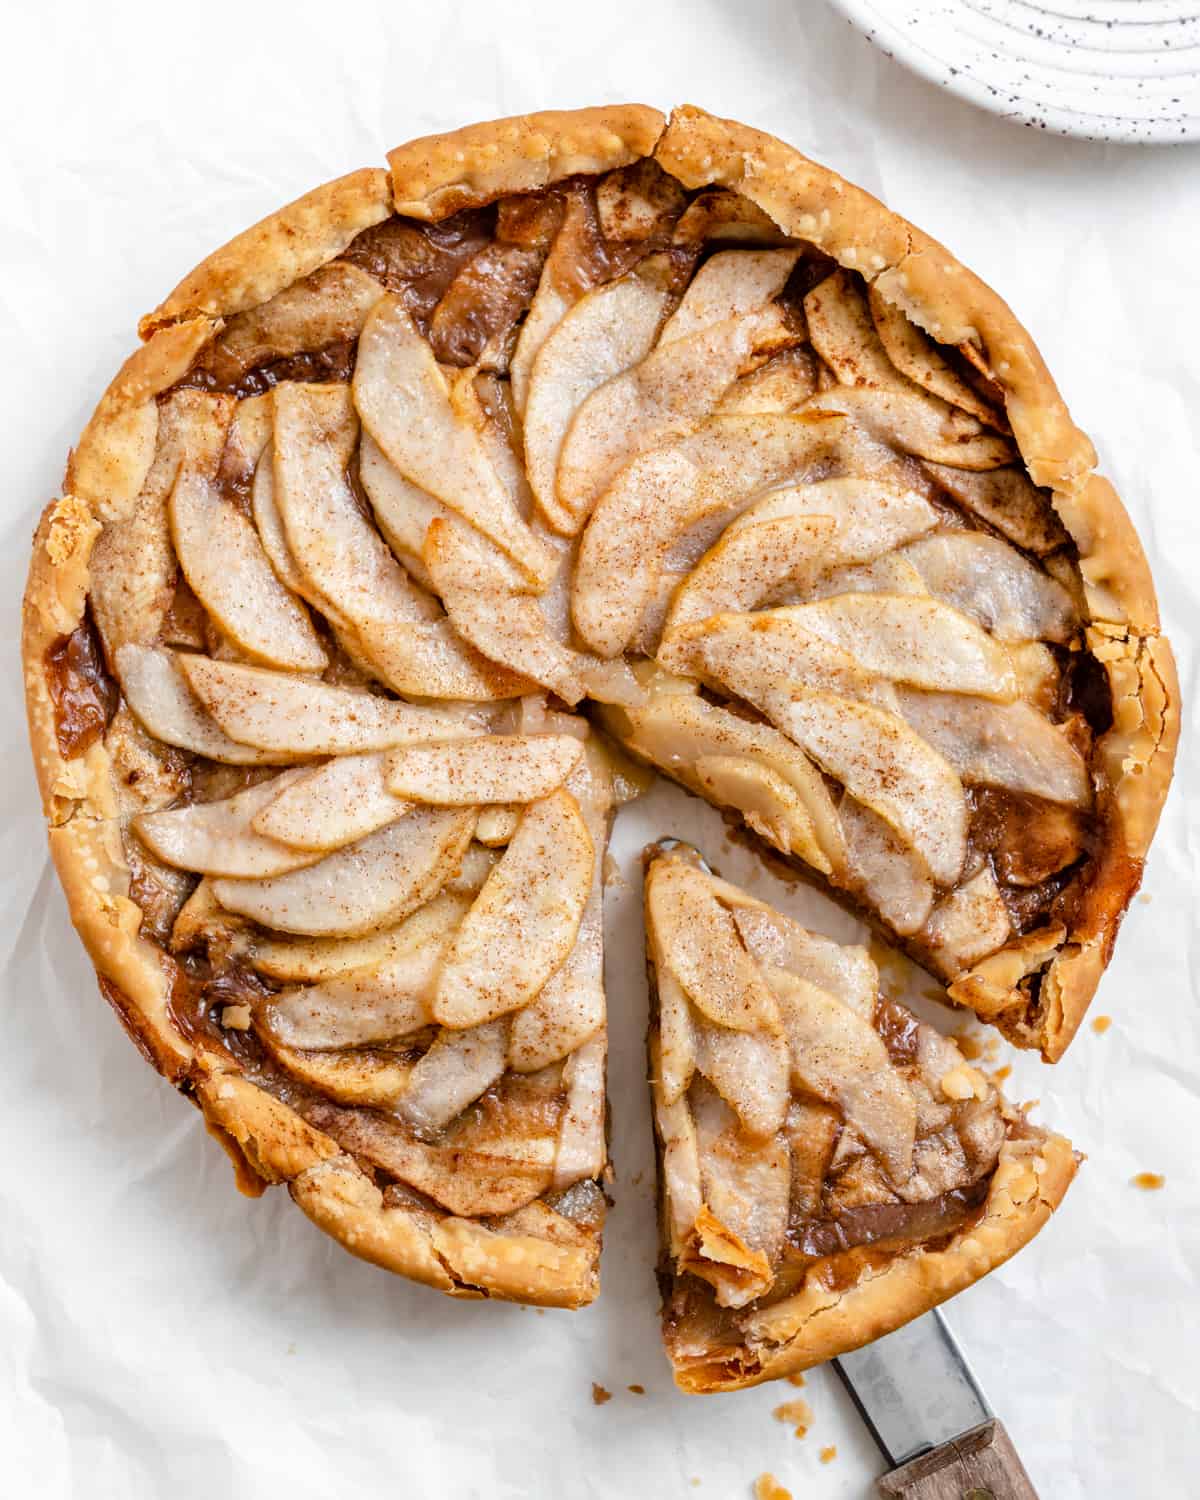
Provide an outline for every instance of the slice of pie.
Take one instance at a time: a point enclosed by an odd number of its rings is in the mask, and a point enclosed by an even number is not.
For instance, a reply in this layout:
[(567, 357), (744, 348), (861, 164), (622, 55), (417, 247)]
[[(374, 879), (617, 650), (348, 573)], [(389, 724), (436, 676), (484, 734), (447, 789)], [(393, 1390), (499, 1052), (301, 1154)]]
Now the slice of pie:
[(139, 326), (143, 341), (103, 395), (38, 530), (25, 602), (23, 648), (30, 730), (54, 860), (105, 994), (148, 1059), (199, 1106), (251, 1192), (276, 1181), (352, 1251), (448, 1291), (576, 1305), (594, 1296), (603, 1199), (605, 1022), (599, 876), (614, 788), (610, 738), (744, 821), (764, 851), (823, 883), (948, 983), (950, 996), (1052, 1059), (1068, 1044), (1110, 953), (1167, 788), (1178, 725), (1178, 690), (1139, 542), (1025, 333), (1002, 303), (941, 249), (869, 197), (770, 138), (695, 110), (619, 106), (517, 117), (418, 141), (283, 208), (202, 262)]
[(645, 919), (652, 1002), (649, 1053), (659, 1164), (664, 1340), (679, 1386), (694, 1393), (731, 1390), (794, 1372), (871, 1341), (975, 1282), (1033, 1238), (1060, 1202), (1078, 1162), (1067, 1140), (1033, 1126), (950, 1041), (880, 990), (878, 971), (865, 948), (833, 943), (713, 875), (692, 847), (670, 841), (647, 849)]

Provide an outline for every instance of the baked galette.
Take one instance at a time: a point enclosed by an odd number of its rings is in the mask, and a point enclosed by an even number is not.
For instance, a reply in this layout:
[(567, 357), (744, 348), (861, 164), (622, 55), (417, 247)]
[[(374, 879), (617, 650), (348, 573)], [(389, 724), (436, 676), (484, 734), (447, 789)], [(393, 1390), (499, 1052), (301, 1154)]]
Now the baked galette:
[(973, 1283), (1028, 1242), (1057, 1207), (1076, 1170), (1076, 1158), (1067, 1140), (1030, 1125), (948, 1039), (880, 992), (878, 971), (865, 948), (833, 943), (713, 875), (690, 846), (669, 843), (647, 850), (645, 921), (651, 992), (650, 1066), (659, 1157), (664, 1342), (680, 1386), (697, 1393), (733, 1389), (797, 1371), (868, 1342)]
[[(1139, 541), (1027, 336), (1002, 302), (934, 243), (865, 194), (770, 137), (697, 111), (618, 106), (520, 117), (416, 141), (280, 210), (201, 263), (139, 326), (143, 341), (102, 397), (37, 532), (25, 605), (23, 650), (31, 733), (54, 860), (104, 993), (149, 1061), (198, 1104), (250, 1192), (283, 1181), (303, 1210), (355, 1253), (447, 1291), (576, 1306), (595, 1295), (606, 1169), (601, 876), (609, 814), (632, 786), (613, 741), (743, 821), (768, 854), (821, 883), (947, 983), (949, 996), (1052, 1060), (1067, 1046), (1110, 953), (1166, 792), (1178, 728), (1178, 692)], [(1001, 1154), (1019, 1155), (1017, 1125), (987, 1095), (976, 1101)], [(859, 1175), (892, 1170), (865, 1142)]]

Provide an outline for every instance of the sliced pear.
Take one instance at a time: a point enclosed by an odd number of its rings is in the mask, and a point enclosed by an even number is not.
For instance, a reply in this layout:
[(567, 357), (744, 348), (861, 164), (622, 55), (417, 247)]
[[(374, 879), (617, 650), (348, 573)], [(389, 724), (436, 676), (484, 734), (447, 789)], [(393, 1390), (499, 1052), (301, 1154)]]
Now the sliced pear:
[(490, 875), (457, 934), (441, 973), (433, 1007), (440, 1024), (458, 1027), (477, 1025), (528, 1005), (566, 959), (576, 938), (593, 879), (594, 846), (576, 800), (562, 788), (527, 808), (516, 834)]
[(483, 732), (484, 724), (463, 714), (399, 703), (366, 693), (245, 665), (196, 656), (178, 659), (186, 681), (223, 729), (245, 744), (276, 754), (331, 755), (362, 752), (433, 739), (450, 739)]
[(938, 963), (941, 972), (956, 975), (1002, 946), (1012, 934), (1012, 925), (1006, 905), (990, 868), (985, 864), (974, 876), (940, 902), (931, 915), (925, 930), (925, 940)]
[(258, 1036), (269, 1054), (291, 1077), (329, 1099), (342, 1104), (378, 1109), (390, 1109), (404, 1091), (413, 1066), (407, 1057), (386, 1051), (326, 1052), (291, 1049), (280, 1043), (265, 1029), (256, 1026)]
[(508, 1036), (508, 1022), (503, 1018), (463, 1030), (442, 1032), (412, 1070), (404, 1093), (395, 1107), (396, 1114), (421, 1134), (431, 1134), (443, 1128), (497, 1080), (504, 1073)]
[(699, 870), (678, 860), (661, 860), (653, 863), (645, 878), (646, 921), (663, 964), (682, 987), (692, 1004), (709, 1020), (731, 1030), (778, 1035), (779, 1021), (775, 1002), (758, 969), (742, 943), (731, 915), (714, 896), (710, 880)]
[(552, 1188), (559, 1191), (588, 1178), (599, 1178), (604, 1169), (607, 1155), (605, 1131), (605, 1067), (607, 1051), (607, 1037), (599, 1032), (578, 1047), (563, 1066), (563, 1083), (567, 1091), (566, 1106), (561, 1117)]
[(236, 877), (268, 877), (313, 864), (321, 855), (293, 848), (256, 832), (253, 826), (255, 815), (304, 771), (290, 771), (222, 800), (138, 815), (132, 823), (141, 841), (167, 864), (203, 873)]
[(429, 1002), (443, 951), (451, 936), (449, 930), (420, 948), (409, 948), (374, 965), (350, 971), (322, 982), (282, 991), (263, 1007), (262, 1022), (279, 1041), (294, 1048), (339, 1049), (399, 1040), (432, 1025)]
[[(406, 954), (419, 955), (427, 950), (438, 953), (471, 904), (469, 897), (444, 890), (395, 926), (381, 928), (361, 938), (339, 939), (292, 938), (256, 936), (251, 955), (256, 969), (267, 977), (288, 984), (318, 984), (357, 969), (369, 969)], [(206, 881), (197, 889), (211, 889)]]
[(982, 399), (966, 380), (959, 375), (939, 352), (933, 341), (894, 304), (888, 301), (872, 286), (868, 294), (871, 319), (882, 346), (894, 367), (910, 380), (950, 404), (960, 408), (987, 425), (1004, 430), (1004, 418), (994, 407)]
[(386, 786), (386, 752), (342, 756), (299, 774), (267, 800), (253, 818), (253, 827), (258, 834), (300, 850), (329, 851), (355, 842), (407, 813), (411, 804), (393, 795)]
[(567, 195), (562, 222), (548, 253), (535, 295), (520, 330), (509, 368), (511, 390), (517, 412), (523, 416), (526, 409), (533, 365), (545, 342), (589, 285), (587, 247), (594, 234), (590, 204), (584, 192), (572, 192)]
[(454, 512), (433, 496), (405, 477), (388, 459), (368, 431), (363, 430), (359, 450), (359, 475), (382, 533), (392, 550), (415, 579), (427, 588), (433, 589), (433, 584), (424, 563), (423, 551), (429, 523), (436, 517), (453, 518)]
[(946, 463), (927, 463), (926, 468), (939, 485), (960, 504), (984, 520), (1017, 546), (1038, 556), (1044, 556), (1067, 542), (1070, 538), (1054, 509), (1049, 491), (1040, 491), (1022, 469), (1015, 467), (995, 468), (986, 472), (973, 472), (954, 466), (954, 459)]
[(877, 1155), (895, 1184), (905, 1183), (911, 1172), (916, 1131), (916, 1100), (909, 1086), (891, 1063), (881, 1037), (868, 1022), (812, 983), (794, 976), (776, 990), (790, 1053), (793, 1084), (839, 1106), (848, 1122)]
[(731, 521), (730, 532), (784, 517), (832, 516), (837, 522), (837, 542), (833, 555), (828, 557), (826, 567), (869, 561), (921, 535), (938, 524), (938, 513), (918, 491), (877, 478), (846, 476), (809, 483), (783, 486), (771, 491)]
[(412, 747), (391, 753), (385, 778), (389, 789), (395, 796), (442, 806), (533, 802), (547, 796), (565, 781), (583, 755), (583, 743), (570, 735), (510, 736), (494, 735), (469, 741)]
[(254, 526), (242, 511), (223, 498), (215, 484), (215, 474), (186, 460), (172, 491), (169, 508), (173, 541), (183, 571), (193, 592), (224, 634), (246, 654), (267, 665), (298, 671), (322, 671), (329, 661), (303, 605), (277, 576)]
[(446, 383), (430, 349), (398, 297), (389, 295), (380, 301), (369, 316), (360, 341), (353, 386), (354, 400), (364, 425), (392, 464), (408, 479), (435, 497), (490, 539), (512, 560), (529, 583), (541, 589), (555, 573), (558, 561), (515, 512), (477, 437), (453, 412)]
[(614, 657), (627, 647), (656, 591), (656, 584), (675, 541), (700, 521), (723, 514), (732, 519), (766, 489), (800, 478), (821, 460), (835, 454), (845, 425), (794, 415), (713, 418), (692, 435), (642, 455), (627, 466), (600, 501), (583, 536), (575, 569), (571, 614), (584, 641), (601, 656)]
[(148, 732), (161, 741), (226, 764), (279, 764), (295, 757), (245, 745), (229, 737), (204, 708), (178, 668), (183, 654), (160, 648), (129, 642), (119, 647), (114, 658), (115, 669), (130, 708)]
[(655, 691), (641, 709), (606, 711), (604, 725), (630, 749), (701, 794), (740, 811), (750, 826), (784, 852), (795, 855), (825, 874), (832, 874), (845, 860), (839, 820), (823, 777), (809, 759), (784, 735), (767, 724), (755, 723), (694, 695), (668, 690)]
[(833, 569), (822, 575), (805, 593), (803, 603), (847, 593), (877, 593), (925, 595), (929, 592), (920, 574), (908, 560), (898, 554), (887, 554), (868, 562)]
[(293, 593), (303, 597), (307, 586), (290, 553), (284, 528), (275, 500), (273, 443), (267, 443), (255, 470), (252, 488), (252, 512), (259, 539), (272, 568), (280, 582)]
[(718, 188), (702, 191), (694, 197), (676, 223), (673, 238), (676, 244), (699, 250), (707, 240), (765, 244), (786, 244), (787, 236), (767, 214), (749, 199), (731, 190)]
[(1074, 806), (1088, 806), (1093, 798), (1087, 763), (1062, 731), (1024, 701), (998, 704), (960, 695), (906, 691), (901, 694), (901, 712), (915, 731), (952, 765), (965, 782), (997, 786)]
[(932, 910), (935, 892), (925, 863), (908, 847), (882, 818), (851, 797), (844, 797), (839, 809), (847, 850), (846, 871), (848, 887), (862, 893), (872, 908), (901, 936), (908, 936), (922, 929)]
[(868, 672), (923, 688), (976, 694), (1002, 701), (1013, 700), (1020, 689), (1009, 653), (963, 612), (939, 600), (907, 594), (849, 593), (802, 605), (786, 607), (784, 611), (808, 633), (850, 652)]
[(578, 517), (557, 498), (556, 477), (562, 443), (575, 412), (597, 388), (645, 358), (652, 349), (667, 301), (667, 291), (634, 273), (585, 294), (547, 337), (532, 364), (523, 416), (525, 464), (537, 503), (549, 526), (567, 536), (578, 530)]
[(472, 842), (463, 857), (460, 867), (447, 883), (446, 890), (457, 895), (477, 896), (501, 857), (502, 851)]
[(227, 910), (249, 917), (278, 931), (310, 936), (356, 936), (396, 922), (433, 897), (456, 870), (469, 843), (474, 824), (474, 811), (419, 809), (355, 844), (339, 850), (300, 871), (266, 880), (215, 880), (212, 888), (217, 899)]
[[(669, 1103), (658, 1088), (653, 1088), (653, 1101), (655, 1129), (661, 1145), (662, 1191), (667, 1232), (671, 1253), (677, 1258), (695, 1243), (695, 1226), (703, 1206), (696, 1128), (686, 1096), (681, 1095)], [(652, 1028), (649, 1043), (650, 1063), (652, 1080), (662, 1075), (657, 1036)]]
[(696, 1023), (685, 991), (661, 959), (655, 961), (655, 987), (657, 992), (658, 1018), (655, 1079), (656, 1092), (667, 1106), (672, 1106), (687, 1093), (697, 1066)]
[(740, 378), (723, 395), (716, 410), (720, 414), (751, 414), (782, 413), (795, 410), (818, 390), (817, 365), (811, 350), (806, 347), (798, 347), (781, 352), (754, 371)]
[(723, 321), (750, 313), (771, 301), (781, 293), (800, 254), (799, 248), (773, 250), (727, 250), (711, 255), (692, 278), (679, 305), (664, 326), (658, 342), (660, 347), (703, 331)]
[(729, 385), (763, 358), (800, 341), (783, 308), (769, 303), (656, 349), (632, 369), (609, 380), (583, 402), (570, 424), (560, 452), (556, 483), (557, 499), (574, 519), (576, 529), (583, 524), (620, 471), (641, 453), (695, 430), (712, 411)]
[(1067, 643), (1078, 624), (1074, 601), (1065, 588), (998, 537), (975, 531), (947, 531), (908, 545), (901, 555), (916, 568), (930, 592), (976, 620), (999, 639), (1013, 641), (1042, 640)]
[(490, 848), (506, 845), (515, 833), (520, 821), (520, 808), (501, 804), (483, 807), (480, 812), (475, 835), (478, 842)]
[(842, 387), (816, 395), (805, 404), (804, 412), (844, 413), (878, 441), (917, 457), (965, 470), (991, 470), (1011, 463), (1015, 455), (1012, 444), (1000, 435), (986, 431), (973, 417), (919, 390), (886, 390), (860, 386)]
[(879, 814), (923, 860), (937, 884), (950, 885), (957, 880), (965, 857), (967, 812), (962, 785), (950, 763), (894, 715), (874, 706), (822, 692), (801, 690), (784, 713), (779, 725), (829, 773), (841, 781), (852, 795)]
[(770, 983), (772, 970), (779, 969), (822, 988), (869, 1023), (874, 1017), (879, 987), (879, 972), (864, 947), (839, 943), (811, 931), (762, 903), (748, 902), (742, 892), (734, 891), (739, 903), (731, 908), (740, 935)]
[(875, 387), (880, 389), (913, 390), (913, 384), (890, 359), (873, 322), (861, 282), (853, 272), (840, 267), (810, 290), (803, 300), (810, 340), (815, 349), (842, 385)]
[(744, 1130), (755, 1137), (773, 1136), (782, 1127), (790, 1099), (790, 1062), (787, 1044), (781, 1036), (733, 1030), (702, 1021), (696, 1028), (697, 1066), (737, 1115)]

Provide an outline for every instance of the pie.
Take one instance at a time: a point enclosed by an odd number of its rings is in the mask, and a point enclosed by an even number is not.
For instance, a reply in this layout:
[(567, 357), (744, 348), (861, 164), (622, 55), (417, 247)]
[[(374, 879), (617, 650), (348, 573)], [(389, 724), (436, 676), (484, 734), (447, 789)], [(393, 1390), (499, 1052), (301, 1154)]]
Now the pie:
[(650, 1054), (662, 1213), (663, 1338), (680, 1387), (697, 1393), (735, 1389), (801, 1370), (879, 1336), (975, 1281), (1029, 1241), (1056, 1208), (1074, 1175), (1077, 1159), (1067, 1140), (1031, 1125), (948, 1038), (880, 991), (878, 972), (866, 948), (835, 944), (715, 876), (690, 846), (669, 843), (646, 851), (645, 920), (652, 999)]
[[(1171, 774), (1179, 691), (1140, 543), (1027, 335), (1001, 301), (940, 247), (868, 196), (770, 137), (692, 108), (613, 107), (518, 117), (415, 141), (280, 210), (205, 260), (139, 325), (142, 342), (101, 398), (38, 529), (25, 601), (23, 649), (31, 736), (55, 864), (104, 993), (146, 1059), (199, 1106), (248, 1193), (282, 1182), (306, 1214), (356, 1254), (449, 1293), (577, 1307), (596, 1295), (606, 1172), (602, 879), (608, 823), (648, 763), (728, 813), (773, 863), (830, 891), (945, 983), (948, 998), (1054, 1061), (1078, 1027), (1136, 886)], [(672, 1230), (671, 1352), (692, 1388), (742, 1383), (866, 1336), (971, 1279), (1034, 1230), (1069, 1178), (1069, 1149), (1027, 1126), (935, 1036), (871, 993), (823, 993), (825, 1082), (785, 1059), (778, 986), (821, 985), (785, 962), (748, 983), (762, 1010), (724, 1036), (696, 992), (696, 1073), (659, 1111), (692, 1111), (704, 1194), (714, 1128), (793, 1145), (787, 1245), (705, 1199), (706, 1229)], [(703, 952), (751, 977), (759, 956), (741, 924), (776, 920), (748, 898), (710, 882)], [(836, 1081), (871, 1056), (887, 1097), (916, 1100), (916, 1135), (875, 1139)], [(814, 1286), (814, 1256), (840, 1277), (838, 1326), (762, 1334)], [(659, 982), (687, 967), (687, 935), (651, 917)], [(653, 881), (709, 879), (679, 852), (654, 860)], [(753, 1096), (729, 1098), (732, 1072), (758, 1067)], [(1009, 1207), (982, 1249), (978, 1228), (1004, 1193)], [(970, 1078), (973, 1096), (937, 1095), (949, 1075)], [(686, 1207), (666, 1170), (669, 1215)]]

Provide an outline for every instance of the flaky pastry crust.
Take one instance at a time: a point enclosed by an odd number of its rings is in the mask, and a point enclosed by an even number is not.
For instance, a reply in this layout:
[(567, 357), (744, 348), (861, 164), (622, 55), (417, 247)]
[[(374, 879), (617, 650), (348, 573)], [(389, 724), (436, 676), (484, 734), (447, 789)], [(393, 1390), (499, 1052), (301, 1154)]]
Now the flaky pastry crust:
[[(201, 262), (138, 327), (144, 341), (109, 385), (70, 460), (63, 497), (49, 506), (38, 527), (24, 605), (22, 651), (31, 739), (53, 855), (75, 925), (96, 967), (104, 993), (141, 1050), (166, 1078), (192, 1097), (236, 1161), (244, 1187), (285, 1181), (302, 1210), (356, 1254), (458, 1296), (490, 1295), (564, 1306), (580, 1306), (596, 1294), (595, 1252), (451, 1218), (435, 1220), (386, 1203), (372, 1180), (340, 1147), (183, 1032), (172, 1012), (173, 960), (142, 935), (117, 819), (112, 760), (102, 740), (73, 760), (58, 749), (46, 654), (84, 620), (92, 547), (104, 523), (129, 514), (156, 450), (158, 396), (180, 379), (229, 316), (258, 305), (338, 255), (358, 233), (397, 212), (428, 220), (580, 173), (603, 171), (650, 155), (688, 187), (724, 182), (757, 203), (790, 234), (804, 236), (865, 275), (938, 339), (973, 343), (1008, 397), (1009, 416), (1034, 479), (1054, 489), (1055, 505), (1079, 547), (1093, 620), (1092, 639), (1112, 682), (1118, 713), (1101, 749), (1116, 809), (1110, 845), (1099, 859), (1095, 911), (1037, 958), (1045, 972), (1036, 1040), (1048, 1058), (1060, 1056), (1084, 1012), (1115, 935), (1112, 892), (1117, 916), (1133, 891), (1168, 785), (1178, 730), (1178, 687), (1141, 547), (1112, 488), (1091, 473), (1095, 452), (1071, 421), (1032, 342), (1003, 303), (941, 248), (870, 197), (766, 135), (685, 107), (665, 129), (656, 109), (633, 105), (521, 116), (412, 142), (389, 154), (389, 168), (367, 168), (316, 189), (252, 227)], [(1049, 1153), (1034, 1196), (1006, 1199), (985, 1253), (995, 1265), (1033, 1233), (1041, 1205), (1056, 1202), (1071, 1173)], [(930, 1296), (927, 1270), (909, 1282), (901, 1265), (842, 1300), (870, 1323), (879, 1297), (901, 1306), (930, 1305), (982, 1272), (947, 1272)], [(950, 994), (966, 1000), (990, 986), (1005, 1002), (1025, 959), (1001, 952), (957, 980)], [(822, 1314), (798, 1345), (793, 1369), (835, 1351), (834, 1322)], [(964, 1244), (955, 1254), (974, 1267), (981, 1252)]]

